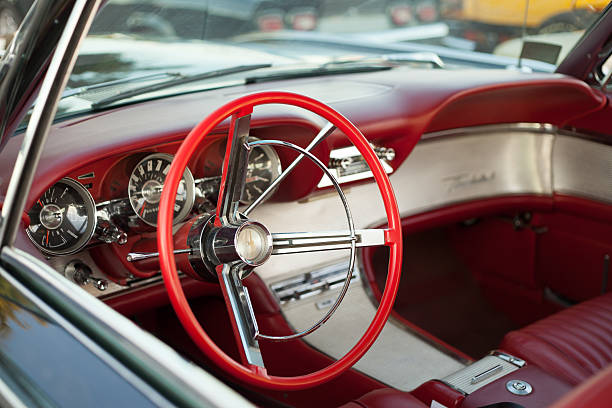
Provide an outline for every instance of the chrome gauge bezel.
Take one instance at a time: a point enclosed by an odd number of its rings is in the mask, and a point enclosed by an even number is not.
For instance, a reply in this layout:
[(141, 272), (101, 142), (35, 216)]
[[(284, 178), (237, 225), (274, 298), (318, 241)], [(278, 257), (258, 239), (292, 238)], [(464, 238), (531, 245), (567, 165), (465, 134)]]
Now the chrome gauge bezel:
[(87, 213), (87, 227), (85, 231), (73, 245), (63, 250), (51, 250), (41, 245), (32, 237), (29, 226), (26, 229), (26, 234), (34, 245), (44, 254), (52, 256), (61, 256), (73, 254), (80, 251), (82, 249), (87, 245), (94, 235), (97, 223), (96, 210), (96, 206), (93, 198), (90, 192), (82, 184), (75, 180), (67, 177), (66, 177), (59, 180), (50, 187), (47, 191), (58, 184), (63, 183), (73, 188), (83, 200)]
[[(279, 177), (282, 172), (282, 166), (280, 158), (276, 150), (272, 146), (266, 145), (259, 146), (253, 147), (249, 154), (249, 164), (250, 162), (251, 155), (255, 151), (261, 149), (264, 153), (272, 162), (270, 168), (273, 174), (269, 183), (270, 184), (277, 178)], [(241, 199), (240, 201), (241, 205), (248, 205), (252, 203), (257, 197), (250, 201)], [(249, 141), (255, 141), (260, 139), (253, 137), (249, 137)], [(269, 193), (268, 198), (273, 195)], [(247, 187), (246, 182), (245, 184), (245, 190)], [(279, 187), (277, 186), (275, 190)]]
[[(193, 207), (195, 200), (195, 181), (190, 169), (186, 167), (181, 180), (185, 180), (186, 198), (185, 205), (173, 219), (173, 224), (176, 224), (184, 220), (190, 213)], [(132, 177), (140, 165), (152, 159), (161, 159), (169, 161), (170, 163), (175, 159), (173, 155), (165, 153), (153, 153), (140, 160), (134, 167), (129, 177), (128, 184), (128, 200), (134, 213), (142, 222), (153, 227), (157, 227), (157, 222), (153, 223), (148, 221), (139, 214), (132, 201), (132, 193), (130, 187), (132, 181)]]

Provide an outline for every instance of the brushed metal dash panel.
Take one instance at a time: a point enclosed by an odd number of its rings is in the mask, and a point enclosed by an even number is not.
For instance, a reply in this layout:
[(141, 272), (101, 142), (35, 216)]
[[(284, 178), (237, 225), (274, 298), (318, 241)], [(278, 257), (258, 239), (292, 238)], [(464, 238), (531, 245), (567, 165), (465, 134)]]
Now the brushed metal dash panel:
[(554, 135), (509, 131), (495, 134), (475, 135), (425, 140), (418, 144), (401, 168), (403, 176), (400, 180), (392, 178), (395, 189), (412, 194), (397, 194), (402, 215), (418, 213), (458, 202), (502, 195), (523, 194), (552, 195), (551, 160)]
[[(491, 197), (524, 194), (552, 195), (551, 162), (554, 135), (548, 134), (511, 130), (503, 132), (498, 129), (497, 133), (484, 133), (429, 139), (421, 141), (402, 164), (390, 177), (395, 193), (401, 215), (407, 216), (443, 207), (450, 204)], [(334, 229), (346, 229), (346, 217), (337, 195), (331, 193), (296, 203), (270, 202), (257, 208), (252, 214), (252, 218), (264, 223), (272, 232), (295, 231), (328, 231)], [(270, 282), (304, 273), (326, 264), (337, 263), (347, 256), (341, 251), (319, 253), (314, 257), (310, 254), (292, 256), (289, 265), (283, 256), (274, 257), (256, 270), (265, 281)], [(367, 228), (381, 223), (385, 218), (384, 207), (375, 182), (350, 187), (345, 191), (354, 219), (356, 228)]]
[(555, 192), (565, 193), (590, 198), (601, 201), (612, 203), (612, 146), (607, 145), (571, 136), (557, 136), (553, 150), (553, 183)]

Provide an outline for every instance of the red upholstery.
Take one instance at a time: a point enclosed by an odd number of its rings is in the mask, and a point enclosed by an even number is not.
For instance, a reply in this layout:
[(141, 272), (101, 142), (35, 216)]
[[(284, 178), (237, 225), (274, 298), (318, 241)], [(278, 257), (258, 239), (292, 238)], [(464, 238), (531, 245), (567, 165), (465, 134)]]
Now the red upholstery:
[(575, 385), (587, 379), (612, 362), (612, 293), (585, 302), (534, 323), (519, 330), (508, 333), (502, 342), (500, 348), (514, 355), (518, 356), (550, 373)]
[(425, 408), (429, 407), (409, 393), (400, 391), (390, 388), (377, 389), (366, 394), (357, 400), (348, 403), (339, 408), (387, 408), (391, 407), (404, 408)]
[(556, 403), (552, 408), (605, 408), (610, 407), (610, 401), (612, 401), (612, 365), (609, 366), (587, 381), (582, 384)]

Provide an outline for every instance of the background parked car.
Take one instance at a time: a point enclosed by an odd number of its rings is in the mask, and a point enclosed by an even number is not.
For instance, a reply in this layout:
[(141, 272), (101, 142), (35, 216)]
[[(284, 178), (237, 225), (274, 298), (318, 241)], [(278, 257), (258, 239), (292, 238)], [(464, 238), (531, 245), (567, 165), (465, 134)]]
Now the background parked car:
[[(490, 51), (498, 44), (506, 40), (521, 36), (525, 24), (525, 30), (531, 34), (556, 33), (582, 30), (591, 25), (598, 14), (609, 2), (605, 0), (547, 0), (541, 1), (497, 0), (442, 0), (440, 7), (440, 12), (443, 17), (454, 21), (451, 31), (456, 35), (477, 42), (479, 50)], [(527, 19), (525, 12), (528, 6)]]
[[(321, 8), (322, 0), (299, 1), (295, 0), (110, 0), (100, 11), (92, 26), (90, 33), (95, 34), (118, 33), (137, 34), (195, 39), (222, 38), (251, 31), (267, 31), (283, 29), (304, 30), (312, 30), (316, 28)], [(0, 35), (11, 35), (16, 29), (34, 0), (2, 0), (0, 4)]]
[(6, 38), (12, 35), (17, 29), (20, 23), (32, 4), (34, 0), (0, 0), (0, 37)]

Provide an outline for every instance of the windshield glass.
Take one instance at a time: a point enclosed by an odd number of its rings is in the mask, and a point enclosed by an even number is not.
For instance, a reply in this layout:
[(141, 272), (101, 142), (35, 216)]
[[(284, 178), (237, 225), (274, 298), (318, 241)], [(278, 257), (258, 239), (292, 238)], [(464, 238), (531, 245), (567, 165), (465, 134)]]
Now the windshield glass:
[(190, 92), (260, 81), (305, 76), (358, 72), (366, 70), (427, 68), (436, 69), (484, 68), (552, 72), (586, 30), (599, 16), (610, 0), (260, 0), (109, 0), (99, 12), (84, 43), (58, 112), (60, 118), (126, 103), (185, 92)]

